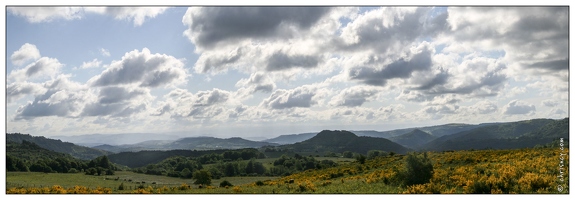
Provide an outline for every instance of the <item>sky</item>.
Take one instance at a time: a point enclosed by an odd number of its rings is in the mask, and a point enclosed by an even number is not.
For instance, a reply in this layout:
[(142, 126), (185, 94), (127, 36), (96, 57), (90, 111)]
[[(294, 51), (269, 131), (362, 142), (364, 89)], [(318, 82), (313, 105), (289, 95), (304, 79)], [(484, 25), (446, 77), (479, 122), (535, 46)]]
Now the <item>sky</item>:
[(7, 6), (6, 14), (6, 131), (45, 136), (124, 133), (160, 133), (196, 136), (273, 138), (279, 135), (329, 130), (386, 130), (453, 123), (477, 123), (516, 121), (537, 118), (561, 119), (569, 116), (569, 7), (467, 7), (397, 6), (375, 7), (324, 6), (316, 7), (210, 7), (206, 6), (184, 7), (94, 7), (25, 7)]

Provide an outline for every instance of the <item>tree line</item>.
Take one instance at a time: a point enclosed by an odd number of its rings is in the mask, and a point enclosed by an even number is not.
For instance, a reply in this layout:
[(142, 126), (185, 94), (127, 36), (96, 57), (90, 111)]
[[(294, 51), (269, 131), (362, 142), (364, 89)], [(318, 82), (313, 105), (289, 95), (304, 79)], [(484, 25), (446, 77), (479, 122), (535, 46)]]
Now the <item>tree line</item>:
[(91, 175), (101, 175), (103, 174), (112, 175), (117, 168), (117, 167), (108, 160), (107, 156), (101, 156), (88, 161), (77, 159), (69, 155), (48, 150), (45, 149), (32, 142), (24, 140), (20, 143), (12, 142), (7, 142), (6, 169), (8, 171), (33, 172), (58, 173), (73, 173), (84, 172)]

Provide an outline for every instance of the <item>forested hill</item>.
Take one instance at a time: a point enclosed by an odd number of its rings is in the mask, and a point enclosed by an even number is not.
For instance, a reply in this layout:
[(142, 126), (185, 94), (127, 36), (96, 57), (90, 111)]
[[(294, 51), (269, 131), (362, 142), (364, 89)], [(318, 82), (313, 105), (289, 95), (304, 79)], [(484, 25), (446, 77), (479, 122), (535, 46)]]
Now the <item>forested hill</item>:
[(145, 166), (145, 165), (157, 163), (170, 157), (180, 156), (185, 157), (198, 157), (206, 155), (215, 154), (222, 154), (228, 152), (238, 152), (245, 153), (238, 156), (242, 157), (245, 154), (249, 152), (253, 153), (256, 152), (260, 152), (256, 149), (250, 148), (238, 150), (228, 150), (224, 149), (212, 150), (204, 150), (200, 151), (194, 150), (180, 150), (158, 151), (150, 151), (128, 152), (123, 152), (115, 154), (112, 154), (108, 156), (111, 162), (127, 166), (132, 168)]
[(32, 142), (43, 148), (57, 152), (68, 154), (76, 158), (84, 160), (90, 160), (100, 156), (109, 154), (110, 152), (105, 151), (76, 145), (72, 143), (67, 142), (63, 142), (60, 140), (49, 139), (42, 136), (32, 136), (28, 134), (10, 133), (6, 134), (6, 138), (7, 142), (23, 143), (21, 141), (27, 141)]
[(486, 126), (438, 138), (422, 146), (422, 150), (437, 150), (435, 151), (452, 150), (479, 149), (504, 149), (527, 148), (533, 147), (536, 145), (544, 145), (562, 137), (568, 140), (569, 134), (569, 118), (560, 120), (546, 119), (536, 119), (520, 121), (516, 122), (502, 123), (494, 125)]
[(6, 144), (6, 153), (7, 157), (15, 158), (30, 163), (35, 163), (41, 160), (55, 160), (59, 158), (62, 158), (70, 160), (76, 160), (71, 155), (64, 153), (57, 152), (46, 149), (41, 147), (34, 143), (25, 140), (20, 143), (9, 141)]
[(369, 150), (379, 150), (404, 154), (411, 150), (387, 139), (383, 138), (366, 137), (364, 136), (360, 137), (351, 132), (342, 130), (340, 131), (323, 130), (315, 136), (307, 140), (293, 144), (280, 146), (279, 148), (291, 150), (299, 152), (330, 152), (341, 153), (345, 151), (349, 151), (366, 155)]
[(414, 149), (418, 148), (419, 146), (438, 138), (428, 133), (418, 129), (416, 129), (408, 133), (390, 138), (388, 138), (392, 141), (407, 147)]

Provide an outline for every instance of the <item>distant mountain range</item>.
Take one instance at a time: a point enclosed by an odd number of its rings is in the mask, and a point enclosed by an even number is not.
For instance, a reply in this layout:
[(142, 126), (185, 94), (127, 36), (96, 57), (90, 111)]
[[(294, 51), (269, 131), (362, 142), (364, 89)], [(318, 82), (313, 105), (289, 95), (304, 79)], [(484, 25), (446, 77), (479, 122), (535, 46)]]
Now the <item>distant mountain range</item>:
[[(90, 148), (59, 140), (38, 136), (16, 133), (6, 133), (6, 139), (11, 145), (20, 144), (24, 141), (32, 142), (45, 149), (70, 155), (78, 159), (89, 160), (106, 154), (117, 163), (140, 154), (129, 154), (137, 152), (148, 152), (141, 155), (147, 155), (145, 164), (172, 155), (194, 155), (201, 150), (211, 150), (216, 151), (228, 149), (261, 148), (267, 148), (271, 147), (296, 152), (309, 152), (322, 153), (329, 152), (340, 153), (347, 151), (365, 154), (370, 150), (379, 150), (403, 154), (409, 151), (433, 151), (483, 149), (505, 149), (530, 148), (539, 145), (545, 145), (556, 141), (561, 137), (568, 145), (569, 133), (569, 118), (559, 120), (549, 119), (535, 119), (512, 122), (488, 123), (475, 125), (463, 124), (449, 124), (434, 126), (402, 129), (387, 131), (372, 131), (368, 130), (356, 131), (335, 131), (325, 130), (318, 133), (308, 133), (285, 135), (258, 142), (236, 137), (224, 139), (211, 137), (164, 138), (160, 140), (152, 140), (160, 136), (148, 137), (141, 135), (138, 143), (117, 145), (103, 144)], [(97, 137), (93, 135), (89, 135), (79, 141), (87, 142), (89, 137)], [(118, 136), (121, 141), (135, 136)], [(131, 166), (140, 165), (131, 161)], [(70, 137), (80, 139), (79, 135)], [(165, 152), (157, 155), (153, 152)], [(101, 142), (95, 139), (95, 143)]]
[(108, 145), (113, 145), (134, 144), (146, 141), (153, 140), (174, 140), (181, 137), (174, 135), (169, 134), (151, 133), (125, 133), (123, 134), (88, 134), (84, 135), (62, 136), (50, 136), (50, 138), (69, 142), (84, 146), (92, 147), (95, 146), (107, 144)]
[(121, 152), (133, 152), (145, 150), (175, 150), (179, 149), (192, 150), (204, 150), (227, 149), (257, 148), (264, 146), (277, 146), (278, 144), (273, 143), (252, 141), (237, 137), (224, 139), (212, 137), (189, 137), (175, 140), (154, 140), (146, 141), (134, 144), (120, 145), (116, 146), (110, 145), (104, 145), (94, 146), (93, 148), (114, 152), (116, 153)]

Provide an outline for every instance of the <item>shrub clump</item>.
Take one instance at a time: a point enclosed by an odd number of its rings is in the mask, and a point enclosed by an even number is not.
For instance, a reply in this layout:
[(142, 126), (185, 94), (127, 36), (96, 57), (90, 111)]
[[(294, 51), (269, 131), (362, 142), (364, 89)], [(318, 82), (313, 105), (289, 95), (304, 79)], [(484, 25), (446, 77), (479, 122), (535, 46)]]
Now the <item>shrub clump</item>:
[(409, 153), (405, 158), (405, 169), (396, 171), (396, 180), (402, 185), (407, 187), (418, 184), (424, 184), (429, 182), (433, 175), (433, 166), (430, 159), (427, 156), (427, 152), (422, 155), (418, 155), (414, 153)]

